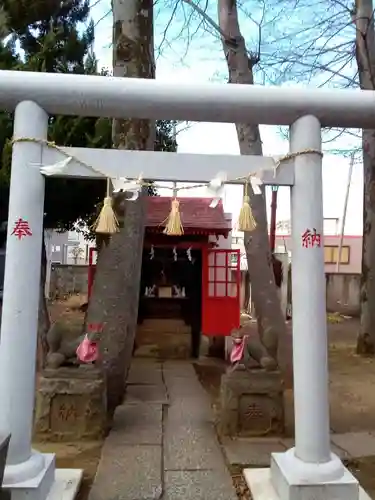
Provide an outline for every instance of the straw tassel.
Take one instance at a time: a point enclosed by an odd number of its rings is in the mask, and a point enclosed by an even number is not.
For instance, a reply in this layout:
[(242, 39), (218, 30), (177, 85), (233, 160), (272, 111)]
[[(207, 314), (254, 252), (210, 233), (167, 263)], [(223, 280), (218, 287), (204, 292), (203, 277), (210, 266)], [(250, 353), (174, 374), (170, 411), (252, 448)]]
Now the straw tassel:
[(171, 235), (180, 236), (184, 234), (179, 207), (180, 203), (176, 198), (172, 200), (171, 211), (168, 217), (166, 226), (164, 230), (164, 234)]
[(107, 179), (107, 192), (106, 196), (104, 200), (103, 206), (97, 219), (94, 225), (95, 232), (98, 234), (105, 234), (109, 235), (114, 234), (119, 232), (119, 225), (118, 220), (114, 212), (112, 204), (112, 198), (110, 195), (110, 179)]
[(238, 223), (238, 227), (239, 231), (250, 232), (254, 230), (257, 225), (252, 213), (252, 209), (250, 203), (250, 198), (248, 194), (248, 181), (245, 184), (245, 189), (242, 209), (241, 207)]

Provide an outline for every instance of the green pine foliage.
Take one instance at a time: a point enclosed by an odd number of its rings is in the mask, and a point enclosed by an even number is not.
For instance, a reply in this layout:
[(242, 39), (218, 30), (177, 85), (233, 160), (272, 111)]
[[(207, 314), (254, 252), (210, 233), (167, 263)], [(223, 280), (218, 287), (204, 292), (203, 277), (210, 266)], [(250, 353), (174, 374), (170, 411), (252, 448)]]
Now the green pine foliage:
[(161, 120), (157, 122), (156, 136), (155, 151), (166, 151), (173, 152), (177, 151), (177, 144), (175, 134), (175, 130), (177, 123), (176, 121)]
[[(45, 72), (59, 72), (81, 74), (99, 74), (106, 78), (108, 71), (98, 69), (97, 61), (92, 50), (94, 38), (94, 25), (90, 19), (89, 2), (85, 0), (71, 0), (65, 3), (58, 0), (0, 0), (0, 69), (9, 69)], [(105, 194), (105, 182), (98, 180), (87, 180), (47, 178), (45, 200), (45, 227), (68, 229), (79, 219), (89, 223), (93, 218)], [(108, 148), (112, 147), (112, 125), (110, 119), (60, 116), (51, 116), (49, 126), (49, 140), (63, 146)], [(12, 114), (0, 112), (0, 224), (7, 220), (11, 156)], [(173, 122), (158, 121), (155, 150), (176, 151), (176, 143), (173, 137)], [(156, 191), (152, 187), (148, 189), (150, 195), (157, 195)], [(10, 35), (1, 43), (1, 33)], [(21, 47), (22, 58), (16, 50), (16, 45)]]

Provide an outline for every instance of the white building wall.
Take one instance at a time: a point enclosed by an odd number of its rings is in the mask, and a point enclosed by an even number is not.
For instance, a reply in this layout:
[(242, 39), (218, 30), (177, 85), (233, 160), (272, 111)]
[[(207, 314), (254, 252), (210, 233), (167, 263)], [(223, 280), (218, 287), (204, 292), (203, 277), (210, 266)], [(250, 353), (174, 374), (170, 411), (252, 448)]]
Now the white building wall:
[[(217, 249), (224, 249), (228, 250), (232, 248), (233, 248), (232, 243), (232, 235), (233, 229), (229, 234), (227, 238), (220, 236), (219, 236), (218, 240), (217, 237), (213, 235), (209, 237), (209, 241), (217, 244), (218, 245)], [(232, 225), (232, 214), (230, 213), (225, 213), (225, 217), (228, 223), (228, 225)]]

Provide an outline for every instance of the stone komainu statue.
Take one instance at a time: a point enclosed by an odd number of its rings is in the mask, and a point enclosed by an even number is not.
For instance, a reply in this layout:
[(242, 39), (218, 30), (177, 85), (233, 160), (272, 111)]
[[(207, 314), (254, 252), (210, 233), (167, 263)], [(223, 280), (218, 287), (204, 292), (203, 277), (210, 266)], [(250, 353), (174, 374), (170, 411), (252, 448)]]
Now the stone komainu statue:
[(272, 371), (277, 369), (277, 361), (270, 356), (265, 348), (258, 338), (253, 338), (248, 334), (246, 334), (246, 327), (239, 327), (241, 328), (232, 330), (231, 335), (233, 341), (233, 345), (230, 357), (233, 369), (234, 371), (241, 366), (247, 369), (251, 369), (251, 360), (255, 361), (258, 368), (262, 368), (268, 371)]
[[(77, 366), (80, 364), (76, 352), (78, 347), (85, 337), (85, 333), (74, 338), (67, 338), (66, 331), (66, 326), (56, 321), (50, 328), (47, 334), (48, 352), (46, 362), (46, 367), (49, 368), (56, 369), (62, 366)], [(97, 332), (90, 333), (90, 340), (95, 341), (100, 341), (100, 331)]]

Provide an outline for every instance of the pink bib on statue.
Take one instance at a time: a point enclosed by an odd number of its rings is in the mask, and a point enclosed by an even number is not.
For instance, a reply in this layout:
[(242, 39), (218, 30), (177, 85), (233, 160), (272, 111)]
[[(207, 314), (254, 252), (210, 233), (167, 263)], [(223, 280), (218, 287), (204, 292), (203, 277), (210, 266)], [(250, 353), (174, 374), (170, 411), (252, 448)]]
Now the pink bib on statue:
[(231, 349), (230, 359), (231, 363), (233, 363), (240, 362), (243, 356), (246, 342), (246, 340), (248, 336), (247, 335), (243, 337), (241, 342), (237, 343), (233, 341), (232, 351)]
[(97, 342), (90, 341), (86, 334), (85, 337), (78, 347), (76, 351), (77, 356), (80, 361), (84, 363), (88, 363), (96, 361), (98, 358), (98, 346)]

